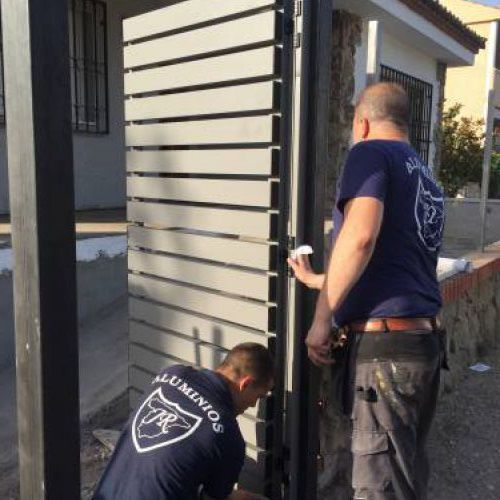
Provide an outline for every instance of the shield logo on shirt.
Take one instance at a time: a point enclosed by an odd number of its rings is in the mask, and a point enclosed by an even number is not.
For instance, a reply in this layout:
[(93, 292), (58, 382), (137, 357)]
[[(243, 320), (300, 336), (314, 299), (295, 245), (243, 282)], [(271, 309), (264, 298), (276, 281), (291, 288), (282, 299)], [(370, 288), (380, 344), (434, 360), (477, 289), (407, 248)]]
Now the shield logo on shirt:
[(139, 408), (136, 413), (132, 423), (132, 435), (134, 444), (136, 449), (139, 453), (144, 453), (162, 447), (167, 446), (185, 439), (195, 432), (201, 423), (202, 417), (193, 414), (183, 409), (180, 405), (169, 400), (164, 397), (160, 387), (152, 392)]
[(425, 189), (421, 178), (419, 178), (415, 206), (415, 216), (418, 234), (421, 240), (429, 251), (433, 252), (439, 249), (441, 244), (444, 224), (444, 201), (443, 196), (434, 197), (429, 190)]

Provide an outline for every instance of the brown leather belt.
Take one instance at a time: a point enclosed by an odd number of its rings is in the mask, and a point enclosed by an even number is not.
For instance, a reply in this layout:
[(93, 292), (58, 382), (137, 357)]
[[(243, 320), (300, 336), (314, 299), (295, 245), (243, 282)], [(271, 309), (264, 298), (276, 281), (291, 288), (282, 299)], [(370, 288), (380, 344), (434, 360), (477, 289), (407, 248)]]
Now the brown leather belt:
[(348, 325), (350, 331), (355, 332), (368, 332), (375, 333), (396, 331), (410, 331), (414, 330), (423, 331), (432, 331), (439, 328), (439, 320), (436, 318), (396, 318), (376, 318), (353, 322)]

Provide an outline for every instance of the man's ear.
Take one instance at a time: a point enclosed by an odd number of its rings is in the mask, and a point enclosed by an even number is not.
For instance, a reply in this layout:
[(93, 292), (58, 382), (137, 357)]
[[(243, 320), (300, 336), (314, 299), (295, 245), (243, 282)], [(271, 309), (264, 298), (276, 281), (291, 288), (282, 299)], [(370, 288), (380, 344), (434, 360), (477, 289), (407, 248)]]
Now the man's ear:
[(239, 380), (238, 385), (240, 392), (242, 392), (253, 382), (253, 378), (247, 375), (246, 375)]
[(362, 121), (362, 138), (365, 139), (369, 136), (370, 130), (370, 125), (369, 121), (365, 118), (363, 118)]

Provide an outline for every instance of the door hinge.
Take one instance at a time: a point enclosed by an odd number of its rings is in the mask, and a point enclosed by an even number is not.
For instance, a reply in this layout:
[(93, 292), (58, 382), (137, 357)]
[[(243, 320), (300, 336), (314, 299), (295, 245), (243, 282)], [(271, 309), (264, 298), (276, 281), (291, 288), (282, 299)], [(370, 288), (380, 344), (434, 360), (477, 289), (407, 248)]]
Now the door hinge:
[(301, 45), (301, 33), (294, 33), (293, 38), (293, 47), (295, 48), (299, 48)]

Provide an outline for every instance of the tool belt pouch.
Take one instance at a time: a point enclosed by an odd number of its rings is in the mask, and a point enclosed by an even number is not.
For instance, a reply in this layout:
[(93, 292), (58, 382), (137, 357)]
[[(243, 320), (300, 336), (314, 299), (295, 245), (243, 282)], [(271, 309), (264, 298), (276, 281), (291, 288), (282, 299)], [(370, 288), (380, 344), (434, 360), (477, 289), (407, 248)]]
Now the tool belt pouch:
[(438, 328), (436, 331), (438, 335), (439, 339), (440, 350), (441, 364), (441, 369), (450, 370), (448, 362), (447, 343), (446, 338), (447, 340), (447, 332), (445, 328)]
[(332, 331), (333, 343), (331, 354), (331, 358), (335, 361), (331, 367), (331, 402), (336, 412), (345, 413), (346, 407), (346, 401), (348, 358), (348, 345), (343, 330), (333, 329)]

